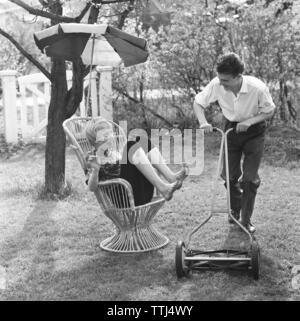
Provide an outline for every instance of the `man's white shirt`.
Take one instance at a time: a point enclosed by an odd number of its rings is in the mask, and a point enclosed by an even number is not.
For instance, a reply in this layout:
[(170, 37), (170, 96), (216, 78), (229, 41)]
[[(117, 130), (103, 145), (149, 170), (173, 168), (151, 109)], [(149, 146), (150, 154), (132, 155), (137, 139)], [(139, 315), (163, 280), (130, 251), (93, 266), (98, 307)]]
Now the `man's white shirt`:
[(252, 76), (248, 76), (242, 75), (242, 80), (243, 78), (241, 89), (236, 97), (231, 91), (226, 91), (219, 81), (218, 77), (214, 78), (202, 91), (195, 96), (195, 102), (199, 104), (204, 108), (208, 107), (210, 104), (218, 102), (219, 105), (222, 110), (224, 116), (230, 121), (241, 122), (262, 113), (269, 113), (275, 109), (275, 105), (270, 94), (268, 87), (260, 80)]

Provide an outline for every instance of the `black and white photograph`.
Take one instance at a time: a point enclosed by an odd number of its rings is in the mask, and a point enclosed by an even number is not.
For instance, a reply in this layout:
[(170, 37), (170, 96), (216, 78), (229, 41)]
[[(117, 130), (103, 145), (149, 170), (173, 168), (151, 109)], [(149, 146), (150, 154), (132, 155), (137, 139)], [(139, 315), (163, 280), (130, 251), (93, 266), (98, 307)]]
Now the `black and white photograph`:
[(200, 318), (206, 302), (300, 301), (300, 0), (0, 0), (0, 301), (93, 301), (99, 304), (98, 315), (106, 320), (165, 319), (169, 320)]

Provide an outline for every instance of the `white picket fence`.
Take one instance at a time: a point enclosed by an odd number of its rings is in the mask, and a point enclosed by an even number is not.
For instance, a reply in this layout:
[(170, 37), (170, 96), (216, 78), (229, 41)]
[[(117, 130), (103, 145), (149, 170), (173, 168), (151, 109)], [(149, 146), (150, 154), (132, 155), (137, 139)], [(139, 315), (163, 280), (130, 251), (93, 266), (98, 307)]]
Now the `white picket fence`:
[[(47, 77), (43, 74), (39, 73), (18, 77), (16, 71), (8, 70), (0, 71), (0, 76), (2, 83), (3, 97), (0, 106), (3, 110), (4, 135), (7, 143), (16, 143), (20, 135), (25, 142), (44, 140), (46, 135), (47, 119), (48, 109), (50, 101), (51, 89), (51, 84)], [(112, 119), (112, 94), (111, 77), (112, 67), (97, 67), (97, 71), (94, 71), (84, 79), (84, 87), (86, 90), (90, 82), (91, 112), (93, 117), (100, 115), (108, 119)], [(83, 99), (75, 116), (87, 116), (87, 105), (85, 99), (85, 95), (83, 95)], [(72, 84), (72, 72), (67, 70), (67, 77), (68, 89)]]

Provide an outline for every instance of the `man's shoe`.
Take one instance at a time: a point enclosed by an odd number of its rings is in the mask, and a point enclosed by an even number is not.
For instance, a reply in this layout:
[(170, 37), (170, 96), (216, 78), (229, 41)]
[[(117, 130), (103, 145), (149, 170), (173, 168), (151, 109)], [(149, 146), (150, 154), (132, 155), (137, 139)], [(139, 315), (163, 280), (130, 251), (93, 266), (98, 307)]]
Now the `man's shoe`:
[(247, 229), (250, 233), (254, 233), (256, 230), (256, 228), (250, 223), (246, 225), (248, 226), (246, 227)]
[(250, 222), (247, 224), (243, 224), (241, 223), (249, 232), (250, 233), (252, 234), (253, 233), (257, 230), (256, 229), (252, 223)]
[[(241, 211), (231, 210), (231, 215), (237, 220), (239, 220), (240, 216), (240, 212)], [(232, 216), (228, 216), (228, 220), (229, 224), (233, 224), (236, 222), (230, 217)]]

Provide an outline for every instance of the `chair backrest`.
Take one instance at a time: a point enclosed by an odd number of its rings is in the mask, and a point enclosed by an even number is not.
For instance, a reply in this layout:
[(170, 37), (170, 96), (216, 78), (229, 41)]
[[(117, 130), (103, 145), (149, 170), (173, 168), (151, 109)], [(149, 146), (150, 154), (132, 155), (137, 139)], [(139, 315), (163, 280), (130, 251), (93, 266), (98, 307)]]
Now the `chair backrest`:
[(98, 184), (98, 189), (95, 193), (97, 199), (100, 205), (104, 211), (116, 209), (127, 209), (129, 208), (134, 209), (135, 207), (134, 199), (133, 195), (132, 188), (129, 182), (120, 178), (116, 178), (118, 179), (114, 179), (103, 181)]
[[(135, 207), (132, 189), (130, 183), (123, 179), (119, 178), (99, 182), (98, 188), (95, 192), (96, 197), (101, 207), (105, 211), (115, 209), (133, 208)], [(63, 128), (70, 143), (75, 152), (85, 174), (87, 173), (86, 154), (94, 149), (93, 147), (89, 142), (86, 136), (85, 130), (89, 122), (93, 122), (98, 118), (84, 117), (75, 117), (64, 121)], [(109, 122), (112, 126), (114, 134), (113, 133), (114, 140), (113, 145), (115, 150), (119, 152), (121, 156), (127, 140), (124, 130), (114, 122), (110, 121)]]
[[(74, 149), (82, 167), (85, 173), (87, 172), (86, 161), (86, 157), (89, 152), (93, 151), (93, 148), (86, 137), (85, 130), (89, 122), (95, 122), (99, 118), (103, 118), (101, 117), (94, 118), (88, 117), (76, 117), (65, 120), (63, 124), (63, 128), (65, 132), (67, 137), (71, 143), (72, 148)], [(115, 123), (111, 121), (106, 120), (111, 124), (113, 129), (114, 135), (113, 134), (114, 140), (113, 144), (115, 150), (119, 152), (122, 156), (123, 149), (125, 145), (127, 140), (126, 135), (123, 129)]]

